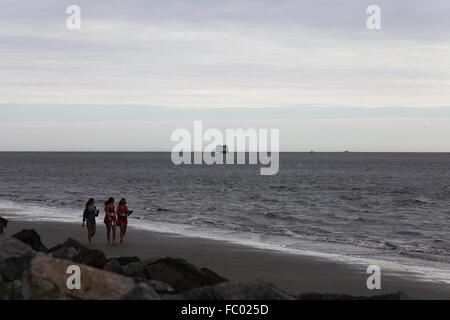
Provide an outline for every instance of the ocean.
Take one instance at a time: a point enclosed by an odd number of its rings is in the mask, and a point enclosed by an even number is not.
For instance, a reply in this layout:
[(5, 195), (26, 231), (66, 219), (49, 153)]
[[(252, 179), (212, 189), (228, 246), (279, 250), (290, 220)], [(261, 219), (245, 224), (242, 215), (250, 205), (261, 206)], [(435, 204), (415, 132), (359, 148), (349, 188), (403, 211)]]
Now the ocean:
[(280, 170), (275, 176), (260, 176), (260, 165), (173, 165), (169, 153), (112, 153), (2, 152), (0, 156), (0, 216), (13, 220), (81, 222), (83, 207), (88, 197), (94, 197), (99, 208), (107, 197), (126, 198), (129, 206), (134, 212), (130, 219), (130, 225), (138, 228), (235, 242), (255, 247), (286, 251), (295, 254), (305, 254), (363, 264), (377, 263), (397, 271), (411, 271), (428, 280), (450, 283), (450, 153), (280, 153)]

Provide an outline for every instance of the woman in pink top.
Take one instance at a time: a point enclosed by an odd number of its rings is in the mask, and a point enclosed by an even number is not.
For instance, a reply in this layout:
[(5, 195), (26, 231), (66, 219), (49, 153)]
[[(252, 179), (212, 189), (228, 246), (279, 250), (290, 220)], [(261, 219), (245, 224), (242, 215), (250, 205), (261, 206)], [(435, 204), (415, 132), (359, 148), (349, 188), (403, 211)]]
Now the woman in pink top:
[(111, 244), (110, 240), (110, 236), (111, 230), (112, 228), (113, 238), (112, 245), (117, 245), (115, 244), (116, 232), (116, 213), (114, 203), (114, 198), (109, 198), (105, 203), (105, 215), (104, 222), (106, 226), (107, 232), (107, 240), (109, 245)]

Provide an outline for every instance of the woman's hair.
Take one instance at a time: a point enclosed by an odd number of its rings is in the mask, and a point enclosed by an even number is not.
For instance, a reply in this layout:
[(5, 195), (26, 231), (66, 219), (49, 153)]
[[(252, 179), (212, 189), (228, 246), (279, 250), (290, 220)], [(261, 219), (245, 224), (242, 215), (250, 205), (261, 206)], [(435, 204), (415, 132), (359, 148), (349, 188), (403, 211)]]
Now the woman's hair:
[(124, 198), (122, 198), (119, 203), (119, 205), (124, 206), (122, 205), (126, 205), (126, 199)]
[(85, 207), (87, 207), (93, 204), (95, 200), (93, 199), (95, 198), (89, 198), (89, 199), (86, 203)]
[(113, 202), (114, 202), (114, 198), (110, 197), (109, 199), (105, 201), (105, 207), (109, 205)]

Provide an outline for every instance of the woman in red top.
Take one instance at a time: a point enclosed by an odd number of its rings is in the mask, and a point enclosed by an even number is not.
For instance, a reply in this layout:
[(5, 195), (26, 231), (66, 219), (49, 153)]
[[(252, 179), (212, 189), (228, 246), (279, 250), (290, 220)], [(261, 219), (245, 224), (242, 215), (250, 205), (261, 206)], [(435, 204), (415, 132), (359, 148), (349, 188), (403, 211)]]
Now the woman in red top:
[(107, 237), (108, 245), (112, 244), (111, 243), (110, 240), (110, 236), (111, 230), (112, 228), (113, 238), (112, 245), (117, 245), (115, 244), (116, 232), (116, 213), (114, 205), (114, 198), (109, 198), (105, 203), (105, 215), (104, 222), (106, 226), (107, 232)]
[(118, 226), (119, 224), (120, 232), (120, 244), (123, 244), (123, 239), (125, 235), (127, 228), (128, 220), (128, 216), (133, 212), (128, 209), (128, 208), (126, 204), (126, 200), (125, 199), (121, 199), (117, 208)]

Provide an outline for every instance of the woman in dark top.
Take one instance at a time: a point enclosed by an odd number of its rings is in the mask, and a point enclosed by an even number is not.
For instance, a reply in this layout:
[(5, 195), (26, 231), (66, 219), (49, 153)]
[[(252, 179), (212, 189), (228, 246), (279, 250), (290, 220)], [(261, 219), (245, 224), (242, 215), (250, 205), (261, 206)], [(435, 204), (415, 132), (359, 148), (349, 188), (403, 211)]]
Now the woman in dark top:
[(88, 239), (89, 245), (92, 245), (92, 239), (96, 232), (96, 222), (95, 218), (98, 216), (99, 212), (95, 206), (95, 200), (91, 197), (87, 202), (85, 206), (85, 209), (83, 213), (83, 220), (82, 227), (87, 226), (88, 234)]

